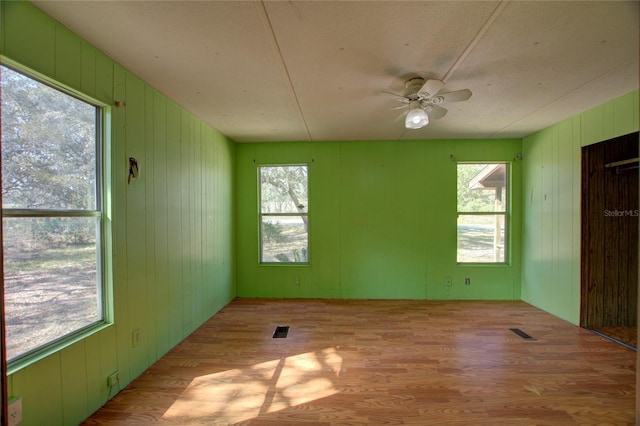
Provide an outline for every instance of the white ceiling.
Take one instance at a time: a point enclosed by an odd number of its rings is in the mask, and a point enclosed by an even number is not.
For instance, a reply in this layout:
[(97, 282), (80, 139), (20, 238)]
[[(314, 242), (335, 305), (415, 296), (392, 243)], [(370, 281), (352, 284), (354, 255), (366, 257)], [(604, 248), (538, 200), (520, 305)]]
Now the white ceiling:
[[(639, 87), (639, 1), (179, 1), (33, 1), (35, 5), (65, 25), (168, 96), (235, 141), (372, 140), (523, 137)], [(400, 104), (382, 91), (402, 92), (404, 80), (416, 76), (445, 80), (445, 91), (469, 88), (474, 94), (469, 101), (445, 105), (450, 113), (420, 130), (406, 130), (394, 107)]]

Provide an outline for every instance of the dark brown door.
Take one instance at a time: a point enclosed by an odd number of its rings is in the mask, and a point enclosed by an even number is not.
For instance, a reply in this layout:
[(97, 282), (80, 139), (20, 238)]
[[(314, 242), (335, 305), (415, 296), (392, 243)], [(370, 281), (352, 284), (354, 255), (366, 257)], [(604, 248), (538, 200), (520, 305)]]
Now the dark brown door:
[(581, 325), (585, 327), (605, 326), (618, 327), (637, 326), (638, 244), (638, 132), (582, 148), (582, 224)]

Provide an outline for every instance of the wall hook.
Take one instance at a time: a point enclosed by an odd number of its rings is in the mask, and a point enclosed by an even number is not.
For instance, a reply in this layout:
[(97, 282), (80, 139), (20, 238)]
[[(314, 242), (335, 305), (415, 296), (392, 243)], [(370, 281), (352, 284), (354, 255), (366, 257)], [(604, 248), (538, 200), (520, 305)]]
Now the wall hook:
[(129, 157), (129, 167), (128, 184), (130, 183), (132, 178), (137, 178), (139, 175), (139, 168), (137, 160), (133, 157)]

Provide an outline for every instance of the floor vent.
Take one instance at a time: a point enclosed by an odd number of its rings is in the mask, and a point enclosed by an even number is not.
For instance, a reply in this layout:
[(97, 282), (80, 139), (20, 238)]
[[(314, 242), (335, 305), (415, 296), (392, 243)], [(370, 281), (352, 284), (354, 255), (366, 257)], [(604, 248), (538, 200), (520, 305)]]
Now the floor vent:
[(536, 340), (531, 336), (521, 330), (517, 328), (510, 328), (509, 330), (516, 334), (522, 338), (526, 340)]
[(286, 338), (289, 330), (289, 326), (277, 326), (274, 332), (272, 337), (275, 338)]

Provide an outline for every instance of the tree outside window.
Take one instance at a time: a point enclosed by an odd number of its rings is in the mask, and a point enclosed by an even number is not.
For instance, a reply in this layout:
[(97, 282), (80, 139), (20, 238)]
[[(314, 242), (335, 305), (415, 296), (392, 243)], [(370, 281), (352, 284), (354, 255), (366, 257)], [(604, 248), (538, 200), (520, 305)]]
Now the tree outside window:
[(101, 243), (102, 222), (101, 201), (101, 108), (50, 86), (5, 66), (1, 66), (1, 75), (3, 253), (4, 257), (6, 348), (8, 361), (20, 359), (104, 321)]

